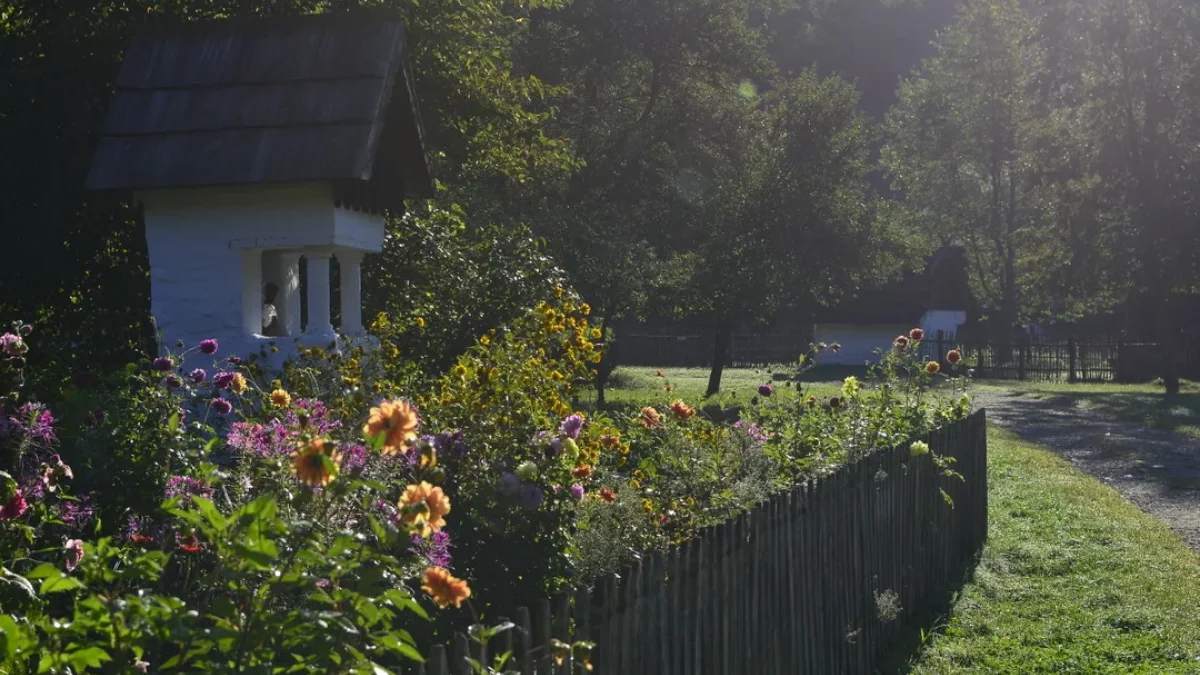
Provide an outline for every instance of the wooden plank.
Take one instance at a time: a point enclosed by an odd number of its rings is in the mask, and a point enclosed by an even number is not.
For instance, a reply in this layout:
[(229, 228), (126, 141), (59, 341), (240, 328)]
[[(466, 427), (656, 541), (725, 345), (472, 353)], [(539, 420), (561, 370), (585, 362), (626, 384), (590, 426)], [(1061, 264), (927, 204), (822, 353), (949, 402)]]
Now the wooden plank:
[(516, 623), (519, 630), (519, 649), (517, 662), (522, 675), (534, 675), (535, 670), (534, 647), (534, 635), (532, 618), (529, 609), (525, 607), (518, 607)]
[(139, 135), (224, 130), (239, 128), (307, 126), (343, 123), (378, 123), (389, 81), (381, 78), (258, 85), (239, 85), (199, 89), (131, 90), (117, 91), (102, 130), (103, 136)]
[(130, 137), (105, 137), (100, 139), (87, 182), (88, 190), (151, 189), (282, 182), (321, 181), (343, 179), (367, 179), (370, 175), (370, 158), (365, 153), (373, 130), (371, 124), (341, 124), (316, 127), (241, 129)]
[(431, 648), (429, 658), (427, 664), (426, 672), (430, 675), (450, 675), (449, 666), (444, 646), (440, 645), (435, 645)]
[[(568, 644), (572, 643), (571, 632), (571, 616), (570, 597), (563, 594), (556, 597), (553, 602), (553, 613), (554, 637)], [(570, 659), (564, 659), (563, 663), (556, 669), (557, 675), (570, 675), (572, 668)]]
[(555, 675), (554, 661), (549, 656), (549, 647), (552, 637), (552, 616), (551, 603), (549, 599), (542, 599), (537, 603), (533, 617), (535, 629), (535, 646), (543, 651), (537, 670), (542, 675)]
[(117, 80), (117, 87), (134, 88), (199, 87), (235, 83), (286, 82), (299, 80), (370, 76), (386, 77), (403, 46), (403, 32), (400, 23), (376, 17), (356, 18), (327, 14), (253, 21), (201, 22), (156, 36), (140, 37), (134, 40)]

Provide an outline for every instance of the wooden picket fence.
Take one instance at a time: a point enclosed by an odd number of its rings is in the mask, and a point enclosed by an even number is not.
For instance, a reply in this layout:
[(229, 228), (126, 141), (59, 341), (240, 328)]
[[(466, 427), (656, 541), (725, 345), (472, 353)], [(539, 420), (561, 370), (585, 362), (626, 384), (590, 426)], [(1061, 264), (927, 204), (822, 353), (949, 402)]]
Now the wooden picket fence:
[[(516, 654), (512, 669), (525, 675), (563, 675), (584, 672), (582, 664), (555, 664), (546, 647), (552, 641), (594, 640), (593, 672), (603, 675), (845, 675), (870, 673), (901, 627), (930, 600), (960, 580), (987, 538), (987, 449), (985, 413), (981, 411), (927, 435), (933, 453), (948, 458), (960, 478), (947, 475), (928, 455), (913, 456), (908, 445), (871, 454), (821, 478), (772, 499), (727, 523), (709, 528), (687, 544), (636, 561), (617, 574), (517, 613), (515, 628), (494, 639), (487, 651)], [(467, 658), (488, 658), (481, 648), (460, 634), (452, 647), (433, 649), (432, 658), (414, 672), (430, 675), (468, 675)]]

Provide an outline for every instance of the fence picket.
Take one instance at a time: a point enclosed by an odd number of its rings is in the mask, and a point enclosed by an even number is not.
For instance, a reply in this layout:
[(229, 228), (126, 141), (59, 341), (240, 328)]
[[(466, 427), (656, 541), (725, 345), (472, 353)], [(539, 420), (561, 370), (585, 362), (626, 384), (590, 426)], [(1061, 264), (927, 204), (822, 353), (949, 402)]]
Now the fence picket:
[[(558, 667), (548, 649), (551, 639), (596, 641), (592, 662), (597, 673), (618, 675), (711, 675), (740, 672), (780, 675), (795, 673), (869, 673), (897, 633), (899, 622), (880, 613), (880, 593), (895, 593), (901, 618), (913, 616), (927, 598), (959, 577), (987, 539), (987, 458), (986, 413), (982, 411), (926, 435), (933, 453), (954, 458), (961, 479), (943, 476), (930, 454), (913, 457), (907, 445), (870, 454), (830, 474), (765, 501), (721, 525), (706, 528), (690, 543), (634, 561), (615, 575), (516, 612), (516, 628), (501, 635), (499, 653), (511, 653), (510, 664), (523, 675), (565, 675), (572, 672), (569, 659)], [(431, 675), (467, 675), (470, 655), (486, 661), (488, 651), (455, 633), (449, 659), (445, 647), (434, 646), (426, 663), (403, 670)], [(953, 499), (953, 508), (943, 500), (942, 489)], [(1044, 364), (1031, 360), (1031, 370)]]

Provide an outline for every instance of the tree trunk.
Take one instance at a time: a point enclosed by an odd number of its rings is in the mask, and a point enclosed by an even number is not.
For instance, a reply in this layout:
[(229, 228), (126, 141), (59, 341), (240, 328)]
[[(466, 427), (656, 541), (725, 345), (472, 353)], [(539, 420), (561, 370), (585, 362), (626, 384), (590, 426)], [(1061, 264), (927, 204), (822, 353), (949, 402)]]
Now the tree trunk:
[(1159, 335), (1161, 361), (1161, 375), (1164, 385), (1166, 396), (1173, 396), (1178, 395), (1180, 391), (1180, 377), (1178, 363), (1178, 351), (1179, 341), (1170, 309), (1169, 294), (1165, 292), (1155, 294), (1157, 326)]
[(709, 381), (705, 397), (710, 397), (719, 393), (723, 371), (728, 359), (728, 355), (732, 332), (732, 321), (729, 317), (723, 316), (716, 321), (714, 336), (714, 349)]

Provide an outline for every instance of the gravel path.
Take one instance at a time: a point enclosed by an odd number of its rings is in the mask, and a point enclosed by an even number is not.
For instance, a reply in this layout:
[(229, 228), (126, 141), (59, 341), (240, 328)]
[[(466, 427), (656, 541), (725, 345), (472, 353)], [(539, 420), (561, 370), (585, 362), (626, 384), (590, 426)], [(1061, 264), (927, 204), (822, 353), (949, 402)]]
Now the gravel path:
[(1195, 550), (1200, 551), (1200, 442), (1171, 433), (1112, 418), (1094, 411), (996, 391), (974, 391), (972, 395), (976, 407), (986, 407), (989, 422), (1001, 425), (1029, 440), (1049, 447), (1092, 476), (1107, 483), (1144, 511), (1163, 520)]

